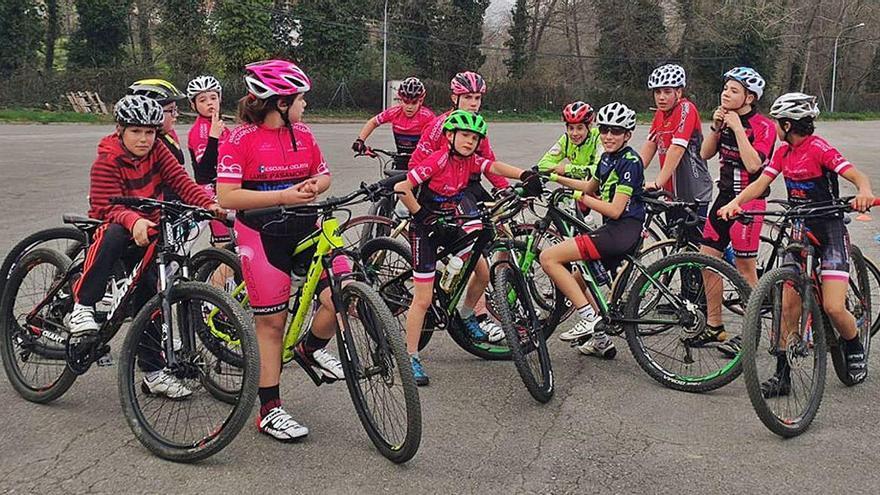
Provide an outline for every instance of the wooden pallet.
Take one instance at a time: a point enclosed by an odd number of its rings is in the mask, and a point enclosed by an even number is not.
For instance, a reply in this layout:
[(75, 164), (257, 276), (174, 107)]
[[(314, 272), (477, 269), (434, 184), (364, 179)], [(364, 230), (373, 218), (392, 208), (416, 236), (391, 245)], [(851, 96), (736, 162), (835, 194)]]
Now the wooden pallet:
[(100, 97), (96, 92), (86, 91), (71, 91), (64, 95), (74, 110), (79, 113), (108, 114), (107, 107)]

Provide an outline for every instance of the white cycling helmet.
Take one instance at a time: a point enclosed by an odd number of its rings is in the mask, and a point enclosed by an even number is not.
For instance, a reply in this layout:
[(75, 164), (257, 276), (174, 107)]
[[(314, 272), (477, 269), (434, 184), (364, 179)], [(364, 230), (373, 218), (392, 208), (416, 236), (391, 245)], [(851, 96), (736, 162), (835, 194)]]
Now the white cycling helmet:
[(155, 100), (142, 95), (127, 95), (120, 99), (115, 105), (114, 114), (116, 122), (124, 126), (162, 127), (164, 119), (163, 107)]
[(798, 92), (785, 93), (774, 101), (769, 112), (770, 116), (776, 119), (787, 118), (797, 120), (806, 117), (814, 118), (818, 116), (820, 112), (817, 103), (817, 97)]
[(189, 82), (186, 89), (187, 97), (191, 100), (195, 99), (200, 94), (204, 92), (216, 92), (220, 95), (222, 95), (222, 88), (218, 80), (212, 76), (206, 75), (198, 76)]
[(630, 109), (625, 105), (619, 102), (613, 102), (600, 108), (595, 121), (597, 126), (609, 126), (620, 127), (631, 131), (635, 129), (636, 123), (636, 112)]
[(747, 67), (736, 67), (724, 73), (724, 81), (731, 79), (738, 81), (748, 90), (755, 94), (759, 101), (762, 96), (766, 83), (762, 76), (754, 69)]
[(675, 64), (666, 64), (653, 70), (648, 79), (648, 89), (667, 88), (677, 88), (686, 86), (686, 74), (684, 68)]

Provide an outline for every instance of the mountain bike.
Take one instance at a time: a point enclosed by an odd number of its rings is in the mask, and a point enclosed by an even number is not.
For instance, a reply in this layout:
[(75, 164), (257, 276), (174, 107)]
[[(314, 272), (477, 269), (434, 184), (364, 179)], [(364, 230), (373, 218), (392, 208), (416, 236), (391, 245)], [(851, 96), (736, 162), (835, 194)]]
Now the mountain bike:
[[(783, 437), (792, 437), (803, 433), (814, 420), (823, 397), (826, 374), (826, 353), (831, 353), (834, 369), (840, 381), (849, 386), (856, 384), (849, 376), (838, 333), (822, 309), (821, 261), (815, 253), (821, 242), (805, 225), (807, 220), (852, 211), (849, 203), (853, 198), (842, 198), (831, 202), (793, 207), (783, 211), (742, 212), (739, 218), (744, 219), (757, 215), (780, 217), (779, 228), (785, 231), (789, 241), (783, 251), (784, 255), (796, 255), (797, 261), (788, 257), (782, 265), (764, 274), (749, 299), (744, 319), (743, 356), (744, 374), (749, 397), (758, 417), (769, 430)], [(855, 316), (859, 337), (868, 358), (870, 349), (872, 314), (870, 283), (863, 255), (857, 246), (850, 246), (850, 274), (845, 306)], [(791, 377), (790, 390), (764, 394), (761, 386), (779, 371), (779, 362), (787, 366)], [(790, 306), (784, 307), (783, 296)]]
[[(340, 223), (333, 213), (362, 200), (375, 200), (403, 177), (398, 175), (371, 185), (362, 184), (361, 188), (345, 196), (303, 205), (257, 209), (237, 212), (240, 218), (245, 219), (274, 214), (281, 221), (298, 218), (312, 224), (320, 217), (320, 224), (313, 233), (291, 248), (291, 256), (306, 263), (294, 263), (294, 274), (301, 285), (293, 289), (289, 309), (292, 318), (285, 332), (282, 347), (282, 364), (295, 361), (317, 386), (335, 381), (317, 372), (293, 351), (297, 344), (304, 338), (317, 305), (317, 289), (323, 274), (327, 274), (337, 319), (336, 340), (348, 390), (358, 416), (369, 438), (383, 456), (396, 463), (406, 462), (416, 454), (421, 440), (421, 409), (417, 390), (403, 340), (393, 316), (377, 292), (368, 284), (356, 252), (344, 248), (344, 240), (339, 233)], [(353, 267), (350, 273), (333, 273), (333, 260), (342, 256)], [(231, 292), (241, 306), (247, 306), (249, 299), (242, 281)], [(208, 319), (212, 335), (224, 342), (234, 343), (234, 337), (212, 326), (213, 314)]]
[[(194, 462), (211, 456), (229, 444), (247, 421), (257, 392), (259, 361), (256, 339), (250, 317), (224, 293), (208, 285), (187, 280), (187, 254), (179, 249), (186, 243), (188, 226), (213, 216), (206, 209), (143, 198), (113, 198), (110, 202), (143, 211), (159, 210), (160, 220), (154, 236), (133, 269), (111, 276), (112, 296), (109, 305), (96, 307), (96, 320), (101, 325), (92, 344), (71, 346), (65, 320), (73, 306), (73, 285), (83, 270), (83, 261), (73, 262), (64, 254), (42, 247), (31, 250), (20, 259), (11, 273), (0, 304), (0, 322), (3, 338), (0, 344), (5, 371), (14, 389), (26, 400), (43, 404), (59, 398), (71, 387), (77, 377), (108, 356), (111, 341), (131, 312), (129, 306), (135, 290), (151, 277), (146, 274), (155, 267), (158, 274), (158, 292), (142, 307), (137, 309), (121, 348), (117, 377), (123, 414), (138, 440), (158, 457), (180, 462)], [(146, 373), (163, 369), (192, 392), (185, 400), (175, 401), (153, 395), (143, 380)], [(213, 314), (214, 325), (223, 326), (225, 333), (236, 336), (237, 350), (233, 357), (216, 354), (213, 340), (204, 338), (207, 314)], [(88, 231), (95, 226), (95, 220), (67, 215), (67, 221)], [(213, 370), (223, 360), (235, 372), (221, 377)]]

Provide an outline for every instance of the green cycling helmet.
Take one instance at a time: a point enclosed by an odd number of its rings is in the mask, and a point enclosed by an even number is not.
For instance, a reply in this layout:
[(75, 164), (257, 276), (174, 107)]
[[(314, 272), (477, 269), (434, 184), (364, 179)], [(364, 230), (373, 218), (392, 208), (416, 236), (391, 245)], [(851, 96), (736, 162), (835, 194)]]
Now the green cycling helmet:
[(444, 122), (443, 127), (444, 131), (467, 131), (474, 132), (482, 138), (486, 136), (487, 132), (487, 124), (485, 120), (482, 116), (463, 110), (455, 110), (448, 115)]

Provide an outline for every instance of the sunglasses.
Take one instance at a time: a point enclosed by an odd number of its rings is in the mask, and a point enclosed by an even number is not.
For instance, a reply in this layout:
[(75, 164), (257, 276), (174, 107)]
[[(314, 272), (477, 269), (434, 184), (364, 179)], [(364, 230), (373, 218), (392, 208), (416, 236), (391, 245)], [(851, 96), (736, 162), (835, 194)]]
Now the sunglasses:
[(622, 127), (615, 126), (599, 125), (598, 128), (600, 134), (606, 134), (610, 133), (614, 136), (620, 136), (626, 133), (628, 130)]

